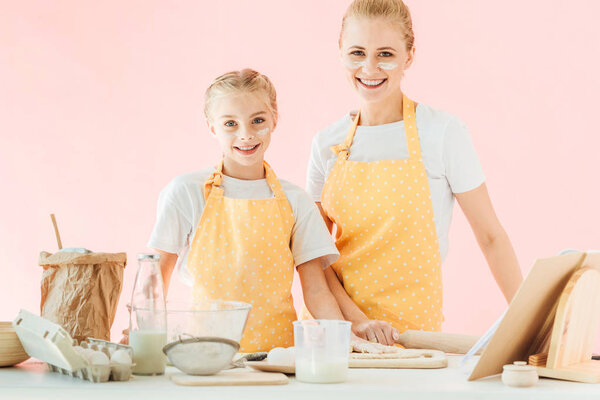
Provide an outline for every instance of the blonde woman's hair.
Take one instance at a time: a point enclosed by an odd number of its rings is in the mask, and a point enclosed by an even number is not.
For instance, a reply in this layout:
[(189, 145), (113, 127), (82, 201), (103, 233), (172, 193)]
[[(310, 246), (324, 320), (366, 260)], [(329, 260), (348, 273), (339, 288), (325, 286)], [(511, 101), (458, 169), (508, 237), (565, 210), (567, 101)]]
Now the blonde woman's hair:
[(237, 93), (249, 93), (254, 92), (265, 97), (266, 103), (274, 117), (274, 122), (276, 122), (278, 117), (278, 111), (275, 87), (267, 76), (249, 68), (236, 71), (232, 71), (215, 78), (205, 92), (205, 105), (204, 112), (207, 119), (212, 120), (212, 110), (215, 100), (224, 96)]
[(406, 48), (409, 52), (414, 44), (414, 32), (413, 32), (411, 15), (409, 10), (402, 0), (354, 0), (347, 9), (342, 21), (342, 26), (340, 34), (339, 43), (341, 48), (342, 37), (346, 21), (349, 17), (383, 18), (387, 19), (397, 25), (401, 30), (406, 44)]

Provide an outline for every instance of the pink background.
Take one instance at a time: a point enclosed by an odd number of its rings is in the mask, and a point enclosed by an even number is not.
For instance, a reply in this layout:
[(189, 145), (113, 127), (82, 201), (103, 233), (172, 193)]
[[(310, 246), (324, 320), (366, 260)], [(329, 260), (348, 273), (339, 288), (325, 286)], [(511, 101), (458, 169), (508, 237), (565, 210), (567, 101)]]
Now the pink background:
[[(154, 222), (158, 192), (174, 175), (212, 165), (219, 159), (217, 144), (208, 135), (202, 114), (204, 90), (214, 76), (229, 70), (252, 66), (270, 76), (278, 89), (281, 119), (267, 156), (279, 175), (303, 186), (312, 135), (356, 106), (357, 99), (346, 83), (338, 56), (337, 42), (341, 17), (349, 1), (143, 1), (51, 1), (3, 2), (0, 23), (0, 178), (3, 194), (0, 201), (0, 257), (3, 275), (0, 281), (0, 320), (12, 320), (20, 308), (39, 311), (41, 268), (36, 264), (39, 251), (57, 249), (48, 213), (56, 213), (65, 247), (83, 246), (98, 251), (129, 253), (123, 292), (113, 330), (113, 340), (127, 324), (126, 308), (137, 266), (135, 253), (143, 252)], [(536, 258), (550, 256), (565, 248), (600, 248), (600, 215), (598, 182), (600, 143), (597, 127), (600, 55), (600, 3), (593, 0), (557, 1), (409, 0), (415, 26), (417, 54), (405, 81), (405, 92), (416, 100), (457, 114), (468, 125), (488, 179), (488, 186), (497, 211), (514, 244), (524, 274)], [(506, 306), (462, 213), (457, 208), (452, 227), (450, 252), (444, 266), (446, 331), (480, 334), (502, 313)], [(186, 295), (179, 282), (170, 290), (174, 297)]]

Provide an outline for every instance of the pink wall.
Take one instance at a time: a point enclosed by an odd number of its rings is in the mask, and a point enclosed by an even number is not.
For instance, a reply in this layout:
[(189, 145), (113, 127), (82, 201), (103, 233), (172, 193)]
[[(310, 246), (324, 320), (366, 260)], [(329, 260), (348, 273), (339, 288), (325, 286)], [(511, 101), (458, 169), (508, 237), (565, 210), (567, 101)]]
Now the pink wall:
[[(312, 135), (357, 104), (344, 79), (337, 52), (339, 22), (349, 1), (177, 1), (68, 1), (4, 2), (0, 16), (0, 177), (3, 187), (0, 208), (0, 256), (3, 274), (0, 283), (0, 320), (11, 320), (21, 308), (38, 311), (41, 268), (37, 266), (38, 252), (56, 249), (48, 213), (56, 212), (65, 246), (83, 246), (98, 251), (127, 251), (130, 261), (113, 334), (128, 325), (124, 304), (129, 297), (136, 268), (135, 253), (143, 251), (153, 224), (158, 191), (175, 175), (210, 165), (218, 160), (217, 144), (209, 138), (202, 116), (202, 93), (212, 78), (225, 71), (250, 66), (270, 75), (278, 88), (281, 118), (267, 157), (280, 175), (303, 186)], [(596, 124), (600, 78), (599, 3), (593, 0), (544, 1), (409, 0), (416, 31), (417, 57), (406, 79), (406, 92), (416, 100), (456, 113), (468, 124), (486, 173), (495, 207), (514, 244), (524, 272), (528, 271), (535, 258), (553, 255), (563, 248), (600, 248), (599, 167), (600, 141)], [(445, 267), (445, 330), (481, 334), (506, 307), (461, 212), (457, 208), (451, 234), (451, 248)]]

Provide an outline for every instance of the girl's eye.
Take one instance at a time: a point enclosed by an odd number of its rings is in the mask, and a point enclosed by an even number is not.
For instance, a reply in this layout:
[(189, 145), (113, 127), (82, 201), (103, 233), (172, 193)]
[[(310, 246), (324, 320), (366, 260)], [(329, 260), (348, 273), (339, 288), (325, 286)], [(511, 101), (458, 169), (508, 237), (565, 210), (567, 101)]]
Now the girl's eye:
[(235, 121), (230, 121), (232, 120), (225, 122), (224, 125), (228, 127), (233, 127), (237, 125)]
[(393, 55), (392, 53), (385, 51), (380, 53), (379, 52), (379, 56), (384, 57), (392, 57)]
[(365, 55), (363, 51), (359, 50), (355, 50), (350, 53), (350, 54), (356, 56), (363, 56)]
[(262, 118), (258, 117), (256, 118), (251, 122), (254, 124), (259, 124), (264, 122), (265, 120)]

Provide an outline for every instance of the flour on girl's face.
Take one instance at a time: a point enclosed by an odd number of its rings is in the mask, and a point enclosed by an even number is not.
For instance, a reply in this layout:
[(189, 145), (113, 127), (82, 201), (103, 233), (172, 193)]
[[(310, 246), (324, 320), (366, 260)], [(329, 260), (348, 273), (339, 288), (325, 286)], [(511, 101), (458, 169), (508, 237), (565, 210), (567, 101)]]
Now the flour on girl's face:
[(256, 132), (257, 135), (263, 136), (269, 133), (270, 129), (269, 128), (265, 128)]

